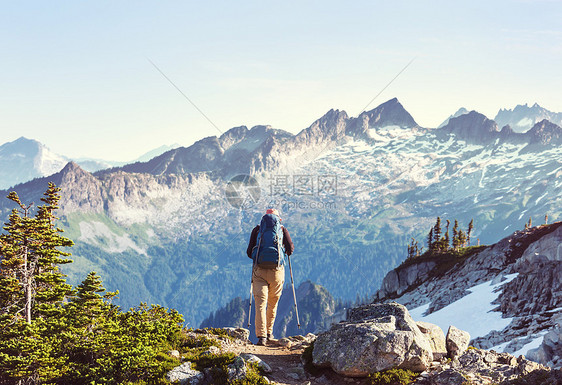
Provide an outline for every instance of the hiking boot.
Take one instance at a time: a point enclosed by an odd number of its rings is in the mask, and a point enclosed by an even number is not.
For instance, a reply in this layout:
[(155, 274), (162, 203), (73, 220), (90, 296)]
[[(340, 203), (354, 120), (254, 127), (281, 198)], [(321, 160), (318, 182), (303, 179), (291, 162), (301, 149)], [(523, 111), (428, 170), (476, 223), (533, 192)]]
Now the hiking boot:
[(273, 334), (268, 334), (267, 337), (267, 341), (269, 342), (276, 343), (278, 340), (274, 338)]
[(255, 344), (261, 346), (266, 346), (267, 342), (267, 338), (265, 337), (258, 337), (258, 342)]

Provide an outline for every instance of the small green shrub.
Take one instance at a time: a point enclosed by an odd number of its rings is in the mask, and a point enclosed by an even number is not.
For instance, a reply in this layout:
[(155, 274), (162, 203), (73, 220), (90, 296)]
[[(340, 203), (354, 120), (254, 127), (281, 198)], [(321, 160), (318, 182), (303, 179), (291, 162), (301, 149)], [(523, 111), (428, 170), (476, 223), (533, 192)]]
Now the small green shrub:
[(226, 369), (229, 364), (233, 363), (237, 355), (233, 353), (207, 354), (202, 354), (206, 351), (202, 348), (198, 348), (196, 349), (192, 349), (183, 354), (184, 360), (192, 362), (195, 369), (200, 371), (206, 368), (214, 367)]
[(419, 374), (409, 370), (399, 369), (389, 369), (389, 370), (378, 372), (372, 373), (369, 377), (372, 385), (406, 385), (411, 383), (417, 378)]
[[(233, 337), (227, 333), (224, 329), (220, 328), (205, 328), (201, 330), (207, 334), (209, 334), (223, 338), (229, 340), (234, 340), (234, 337)], [(201, 332), (198, 330), (194, 331), (197, 332)]]

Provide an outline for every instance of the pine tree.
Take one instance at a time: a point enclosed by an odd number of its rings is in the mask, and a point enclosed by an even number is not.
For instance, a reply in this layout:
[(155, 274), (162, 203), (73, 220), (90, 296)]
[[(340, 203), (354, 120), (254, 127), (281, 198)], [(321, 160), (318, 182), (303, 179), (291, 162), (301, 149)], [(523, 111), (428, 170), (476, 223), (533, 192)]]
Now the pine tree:
[(416, 238), (411, 238), (411, 241), (407, 248), (408, 252), (408, 259), (419, 257), (421, 254), (421, 250), (418, 243), (415, 239)]
[(459, 248), (465, 247), (466, 245), (467, 238), (465, 232), (461, 229), (458, 234), (458, 240)]
[(467, 243), (469, 247), (470, 245), (470, 239), (472, 231), (474, 226), (473, 221), (473, 219), (470, 220), (467, 231)]
[(432, 227), (429, 232), (427, 240), (428, 246), (428, 250), (432, 251), (433, 249), (433, 227)]
[(453, 230), (453, 233), (452, 246), (454, 250), (458, 250), (459, 246), (460, 246), (459, 241), (459, 230), (458, 221), (455, 219)]
[(441, 236), (442, 232), (441, 227), (441, 220), (438, 216), (435, 225), (433, 229), (433, 244), (436, 246), (434, 247), (438, 252), (440, 248)]
[(446, 229), (445, 234), (443, 238), (442, 246), (442, 250), (447, 251), (449, 248), (450, 241), (449, 232), (450, 221), (448, 220), (446, 220)]
[(66, 284), (64, 276), (58, 269), (58, 264), (70, 262), (60, 257), (70, 255), (57, 249), (57, 247), (73, 245), (71, 241), (59, 235), (62, 231), (54, 226), (54, 211), (60, 198), (58, 194), (59, 190), (54, 184), (50, 183), (42, 201), (46, 204), (39, 207), (35, 216), (29, 216), (32, 204), (24, 205), (14, 191), (7, 196), (20, 208), (13, 209), (4, 228), (5, 232), (0, 235), (0, 315), (1, 324), (6, 327), (0, 329), (0, 356), (5, 357), (2, 361), (0, 381), (16, 382), (36, 383), (40, 377), (45, 383), (58, 375), (57, 371), (64, 363), (64, 359), (54, 358), (50, 352), (60, 332), (63, 298), (72, 291), (70, 285)]

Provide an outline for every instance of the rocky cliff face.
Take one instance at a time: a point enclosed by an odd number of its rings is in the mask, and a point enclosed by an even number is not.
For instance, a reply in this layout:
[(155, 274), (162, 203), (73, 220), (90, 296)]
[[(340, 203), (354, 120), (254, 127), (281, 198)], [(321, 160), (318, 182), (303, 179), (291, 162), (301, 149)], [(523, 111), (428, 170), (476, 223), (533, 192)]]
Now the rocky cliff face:
[[(561, 364), (559, 354), (551, 353), (559, 331), (559, 321), (562, 311), (562, 221), (553, 224), (536, 227), (517, 232), (493, 245), (480, 248), (464, 260), (460, 260), (444, 269), (438, 258), (430, 260), (408, 263), (388, 273), (377, 295), (377, 300), (393, 299), (411, 309), (426, 305), (426, 316), (446, 308), (469, 294), (474, 287), (489, 282), (498, 286), (499, 290), (491, 304), (494, 311), (498, 312), (508, 325), (500, 330), (489, 330), (473, 338), (472, 345), (482, 348), (501, 350), (510, 353), (526, 349), (524, 353), (535, 348), (545, 336), (544, 343), (532, 353), (543, 363), (557, 367)], [(501, 284), (505, 277), (511, 277), (506, 283)]]

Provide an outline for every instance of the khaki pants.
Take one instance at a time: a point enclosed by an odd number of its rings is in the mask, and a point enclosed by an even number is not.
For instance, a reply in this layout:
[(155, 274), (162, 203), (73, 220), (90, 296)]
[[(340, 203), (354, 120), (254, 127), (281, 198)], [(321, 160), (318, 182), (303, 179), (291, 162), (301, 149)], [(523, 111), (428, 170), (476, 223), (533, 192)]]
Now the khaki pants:
[(253, 273), (253, 289), (255, 304), (255, 329), (257, 337), (265, 337), (269, 334), (272, 334), (274, 322), (276, 314), (278, 302), (283, 289), (285, 273), (284, 266), (281, 266), (275, 269), (268, 269), (262, 268), (255, 266)]

